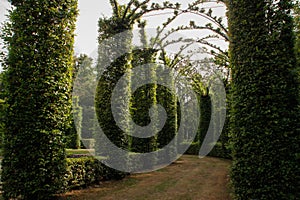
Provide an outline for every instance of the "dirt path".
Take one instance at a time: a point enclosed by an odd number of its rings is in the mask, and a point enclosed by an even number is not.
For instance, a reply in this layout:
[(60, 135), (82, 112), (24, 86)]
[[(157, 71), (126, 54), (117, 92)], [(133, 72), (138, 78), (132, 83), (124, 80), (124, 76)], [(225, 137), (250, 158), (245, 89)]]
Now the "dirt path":
[(150, 173), (132, 175), (120, 181), (116, 181), (106, 182), (97, 187), (83, 190), (74, 191), (67, 193), (63, 199), (68, 200), (230, 200), (228, 185), (228, 168), (231, 161), (220, 159), (207, 157), (200, 160), (197, 156), (189, 156), (185, 155), (175, 163), (163, 169)]

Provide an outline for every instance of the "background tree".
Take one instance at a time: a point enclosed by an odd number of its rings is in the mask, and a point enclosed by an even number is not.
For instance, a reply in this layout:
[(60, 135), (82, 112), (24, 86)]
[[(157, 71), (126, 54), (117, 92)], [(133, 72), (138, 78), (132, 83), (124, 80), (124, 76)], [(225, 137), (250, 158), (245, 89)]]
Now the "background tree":
[(7, 76), (7, 101), (8, 105), (5, 124), (6, 128), (4, 142), (4, 158), (2, 164), (3, 199), (13, 199), (17, 198), (28, 199), (47, 199), (54, 194), (61, 191), (65, 169), (65, 146), (63, 142), (64, 133), (70, 112), (71, 104), (70, 100), (71, 82), (71, 73), (73, 61), (73, 49), (75, 24), (77, 13), (77, 0), (41, 1), (30, 0), (26, 1), (12, 0), (10, 2), (14, 7), (9, 16), (10, 22), (6, 24), (4, 38), (9, 52), (5, 65)]
[(73, 97), (72, 109), (72, 113), (70, 116), (70, 126), (66, 129), (65, 136), (66, 148), (73, 149), (80, 149), (81, 147), (81, 143), (82, 119), (82, 108), (83, 107), (79, 106), (79, 98), (77, 97)]
[(233, 163), (231, 171), (231, 178), (234, 188), (236, 199), (296, 199), (300, 196), (299, 191), (300, 170), (299, 165), (299, 102), (297, 98), (299, 87), (296, 71), (296, 60), (294, 52), (293, 24), (290, 12), (292, 6), (291, 1), (285, 0), (276, 1), (242, 0), (240, 1), (228, 1), (228, 15), (230, 35), (230, 58), (232, 66), (232, 110), (231, 133), (233, 149)]
[(93, 147), (93, 138), (94, 130), (93, 128), (96, 121), (96, 116), (91, 115), (95, 112), (91, 109), (94, 109), (94, 99), (93, 92), (94, 94), (92, 83), (96, 81), (96, 69), (93, 65), (93, 59), (84, 54), (79, 54), (81, 55), (76, 56), (74, 61), (73, 78), (73, 111), (73, 115), (71, 116), (72, 126), (69, 132), (70, 137), (73, 138), (72, 142), (70, 147), (80, 148), (82, 145), (80, 141), (82, 139), (84, 147), (88, 148)]

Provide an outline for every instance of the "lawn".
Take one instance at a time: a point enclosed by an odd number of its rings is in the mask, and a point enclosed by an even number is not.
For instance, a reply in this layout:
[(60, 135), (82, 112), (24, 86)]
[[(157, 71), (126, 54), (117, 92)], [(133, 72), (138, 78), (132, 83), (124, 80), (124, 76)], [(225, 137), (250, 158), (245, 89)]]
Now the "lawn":
[(62, 196), (59, 200), (141, 200), (230, 200), (230, 190), (228, 186), (229, 177), (228, 177), (230, 162), (229, 160), (207, 157), (200, 159), (196, 156), (185, 155), (173, 164), (163, 169), (154, 172), (142, 174), (134, 174), (120, 181), (116, 181), (104, 182), (97, 186), (82, 190), (78, 190), (72, 191)]

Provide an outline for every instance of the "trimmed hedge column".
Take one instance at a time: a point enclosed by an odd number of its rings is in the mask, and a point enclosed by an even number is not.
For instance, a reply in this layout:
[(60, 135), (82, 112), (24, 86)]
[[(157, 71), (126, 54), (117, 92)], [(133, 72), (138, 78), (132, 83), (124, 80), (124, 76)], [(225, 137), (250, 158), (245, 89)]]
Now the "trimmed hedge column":
[[(139, 81), (146, 79), (146, 76), (150, 76), (153, 84), (145, 85), (137, 89), (131, 97), (131, 101), (132, 105), (131, 110), (132, 117), (135, 123), (140, 126), (146, 126), (151, 123), (151, 119), (149, 115), (149, 110), (152, 106), (156, 106), (157, 100), (156, 94), (157, 84), (154, 84), (156, 80), (156, 71), (152, 70), (149, 74), (140, 74)], [(145, 32), (146, 21), (139, 24), (140, 31), (139, 31), (141, 39), (140, 39), (144, 49), (138, 49), (133, 52), (133, 56), (132, 65), (133, 68), (152, 63), (155, 63), (156, 50), (149, 48), (147, 41), (146, 30)], [(131, 137), (131, 143), (130, 148), (132, 152), (146, 153), (151, 152), (157, 150), (157, 136), (153, 136), (148, 138), (143, 138)], [(157, 132), (157, 126), (158, 114), (156, 108), (153, 114), (153, 121), (152, 132), (155, 133)], [(146, 164), (155, 164), (155, 157), (154, 159)], [(132, 85), (138, 84), (133, 82), (134, 78), (132, 81)]]
[[(131, 32), (133, 28), (134, 21), (131, 17), (130, 9), (125, 9), (124, 5), (120, 5), (115, 1), (111, 1), (111, 5), (113, 10), (113, 15), (109, 18), (99, 18), (99, 34), (98, 41), (100, 45), (98, 51), (97, 70), (104, 72), (99, 79), (96, 92), (95, 103), (96, 112), (99, 124), (101, 128), (111, 142), (119, 148), (128, 149), (129, 145), (129, 138), (126, 134), (130, 132), (131, 127), (129, 125), (129, 114), (123, 114), (131, 108), (130, 94), (131, 71), (132, 67), (131, 63), (132, 59), (131, 46), (133, 34)], [(122, 83), (123, 85), (118, 88), (116, 92), (120, 97), (115, 101), (119, 103), (120, 112), (115, 113), (120, 120), (120, 122), (126, 130), (119, 128), (112, 113), (111, 104), (111, 100), (113, 92), (118, 82), (123, 76), (126, 83)], [(107, 148), (103, 144), (101, 136), (100, 134), (95, 136), (96, 140), (95, 147), (97, 155), (102, 155), (103, 149)], [(111, 161), (121, 166), (126, 164), (120, 159), (119, 151), (110, 151), (111, 155), (116, 155), (108, 157)], [(121, 39), (117, 40), (113, 43), (107, 43), (105, 40), (118, 34), (122, 34)], [(124, 177), (125, 173), (119, 171), (114, 178), (118, 179)], [(115, 54), (116, 55), (123, 50), (126, 55), (122, 55), (116, 59), (112, 60)], [(111, 63), (106, 69), (104, 69), (105, 65)]]
[[(174, 138), (176, 135), (178, 131), (178, 112), (177, 107), (178, 99), (175, 93), (175, 81), (173, 78), (172, 74), (168, 74), (164, 73), (164, 71), (157, 70), (157, 79), (163, 78), (169, 80), (173, 88), (168, 88), (164, 86), (160, 85), (157, 86), (157, 92), (156, 90), (157, 98), (157, 103), (161, 105), (165, 110), (167, 114), (167, 117), (166, 122), (164, 126), (160, 132), (158, 134), (157, 139), (158, 149), (166, 149), (166, 152), (164, 156), (164, 162), (168, 162), (175, 158), (177, 155), (177, 150), (176, 146), (172, 145), (167, 148), (166, 147)], [(167, 65), (163, 67), (168, 67)], [(176, 140), (175, 145), (177, 142)]]
[(228, 2), (229, 27), (231, 40), (230, 47), (230, 54), (232, 69), (232, 108), (231, 113), (232, 117), (231, 124), (232, 131), (231, 135), (233, 150), (233, 163), (231, 173), (231, 178), (234, 188), (236, 199), (269, 199), (297, 199), (300, 195), (300, 163), (299, 154), (300, 150), (299, 115), (299, 102), (297, 98), (299, 86), (296, 71), (296, 61), (293, 49), (294, 41), (292, 31), (293, 26), (290, 14), (291, 1), (285, 0), (275, 1), (247, 0), (233, 0)]
[(10, 21), (7, 27), (5, 39), (9, 50), (7, 61), (8, 96), (7, 101), (9, 105), (6, 118), (6, 128), (4, 144), (4, 158), (2, 163), (3, 199), (12, 199), (19, 198), (31, 200), (36, 199), (47, 199), (62, 189), (66, 165), (63, 138), (66, 125), (69, 119), (71, 104), (70, 98), (71, 84), (71, 73), (73, 62), (73, 49), (75, 24), (77, 13), (77, 0), (46, 1), (26, 0), (27, 1), (11, 0), (14, 9), (10, 14)]

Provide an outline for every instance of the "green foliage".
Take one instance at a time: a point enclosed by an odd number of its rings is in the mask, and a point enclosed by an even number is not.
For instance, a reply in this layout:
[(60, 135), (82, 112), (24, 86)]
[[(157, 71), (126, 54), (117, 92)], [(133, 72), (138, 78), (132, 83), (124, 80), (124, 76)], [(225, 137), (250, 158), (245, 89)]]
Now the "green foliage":
[(230, 159), (232, 158), (231, 155), (230, 149), (229, 151), (226, 146), (226, 144), (225, 146), (222, 140), (221, 141), (216, 143), (211, 151), (212, 152), (209, 152), (208, 156), (221, 158)]
[(93, 87), (92, 83), (96, 80), (96, 73), (95, 69), (92, 65), (92, 59), (85, 54), (81, 54), (75, 57), (72, 76), (73, 86), (77, 91), (73, 91), (73, 111), (71, 117), (71, 127), (67, 131), (67, 148), (81, 148), (81, 144), (80, 140), (84, 139), (84, 140), (93, 138), (93, 130), (94, 124), (96, 120), (96, 116), (91, 116), (94, 106)]
[(292, 31), (293, 26), (290, 14), (291, 1), (285, 0), (275, 1), (241, 0), (228, 2), (228, 9), (229, 27), (231, 40), (230, 47), (230, 56), (232, 67), (232, 90), (231, 131), (231, 144), (233, 148), (233, 163), (231, 171), (231, 177), (236, 199), (297, 199), (300, 195), (299, 183), (300, 177), (299, 154), (300, 150), (299, 141), (299, 103), (297, 99), (299, 88), (296, 71), (296, 61), (293, 49), (294, 42)]
[[(98, 121), (101, 128), (109, 140), (117, 146), (121, 148), (127, 149), (129, 145), (128, 138), (126, 134), (130, 133), (129, 120), (129, 114), (124, 114), (131, 108), (130, 97), (130, 91), (131, 67), (132, 56), (131, 49), (132, 35), (131, 31), (135, 20), (131, 15), (131, 10), (123, 5), (118, 5), (117, 1), (110, 1), (113, 9), (113, 15), (109, 18), (99, 18), (99, 44), (101, 44), (98, 50), (97, 70), (103, 72), (98, 83), (95, 101), (95, 105)], [(114, 99), (118, 102), (120, 110), (117, 114), (120, 122), (126, 130), (122, 130), (117, 125), (111, 110), (111, 98), (116, 85), (123, 75), (125, 75), (125, 83), (115, 92), (120, 96), (119, 99)], [(105, 148), (101, 142), (101, 137), (96, 134), (96, 153), (101, 154), (103, 148)], [(106, 39), (122, 32), (123, 34), (120, 40), (108, 44), (105, 40)], [(112, 59), (111, 57), (118, 53), (121, 50), (127, 53), (115, 59), (104, 71), (103, 68), (105, 65), (109, 64)], [(112, 159), (120, 165), (125, 164), (121, 161), (113, 159), (118, 157), (117, 152), (109, 152), (113, 155), (108, 158)], [(124, 176), (120, 173), (120, 178)], [(127, 33), (123, 33), (124, 31), (128, 31)]]
[(96, 121), (96, 116), (92, 116), (94, 105), (94, 98), (93, 83), (96, 78), (96, 70), (93, 66), (93, 62), (92, 58), (91, 58), (86, 55), (82, 54), (75, 58), (74, 69), (75, 73), (73, 73), (73, 81), (76, 77), (76, 83), (74, 83), (74, 88), (76, 88), (75, 95), (78, 95), (78, 105), (82, 110), (82, 116), (78, 116), (78, 123), (81, 117), (82, 122), (81, 126), (76, 126), (79, 133), (82, 139), (89, 139), (93, 138), (94, 131), (93, 130), (94, 124)]
[[(296, 1), (294, 7), (294, 16), (295, 34), (296, 38), (295, 43), (295, 49), (297, 62), (298, 72), (298, 76), (300, 81), (300, 1)], [(299, 99), (300, 97), (300, 90), (299, 92)]]
[(6, 26), (5, 32), (3, 37), (8, 48), (9, 53), (5, 64), (7, 76), (7, 108), (5, 124), (6, 128), (4, 142), (4, 157), (2, 165), (3, 198), (8, 199), (23, 198), (21, 199), (48, 199), (52, 195), (61, 191), (63, 184), (63, 177), (66, 165), (63, 139), (70, 113), (71, 104), (70, 100), (71, 82), (71, 76), (75, 23), (77, 12), (77, 0), (49, 1), (36, 1), (32, 0), (24, 1), (11, 0), (14, 9), (9, 13), (10, 21)]
[(79, 98), (77, 98), (73, 97), (72, 115), (70, 115), (71, 120), (71, 124), (69, 128), (67, 129), (65, 134), (66, 136), (66, 148), (68, 148), (79, 149), (81, 146), (81, 140), (82, 122), (82, 107), (79, 106)]
[[(154, 69), (151, 72), (139, 75), (138, 82), (146, 80), (147, 76), (151, 76), (152, 84), (144, 85), (136, 90), (131, 97), (131, 115), (133, 120), (136, 125), (144, 127), (152, 123), (152, 126), (150, 127), (152, 134), (158, 132), (157, 128), (158, 120), (157, 104), (157, 98), (156, 94), (157, 90), (157, 84), (153, 83), (156, 81), (156, 73)], [(130, 152), (144, 153), (153, 152), (157, 150), (157, 135), (146, 138), (130, 137)], [(143, 49), (134, 51), (132, 64), (133, 68), (152, 63), (154, 63), (155, 54), (155, 50), (147, 48)], [(156, 156), (148, 157), (150, 159), (148, 161), (144, 162), (138, 160), (139, 158), (137, 155), (135, 158), (133, 153), (131, 159), (138, 161), (134, 163), (143, 163), (143, 168), (152, 168), (156, 163)], [(151, 119), (149, 112), (150, 108), (153, 108), (151, 115)], [(133, 79), (132, 84), (136, 84)], [(137, 131), (133, 129), (132, 131)]]
[(196, 135), (198, 136), (197, 141), (199, 141), (201, 146), (203, 142), (206, 135), (207, 134), (211, 118), (211, 99), (208, 92), (208, 88), (206, 94), (204, 94), (200, 95), (200, 123), (198, 132), (200, 132)]
[[(97, 70), (103, 73), (98, 83), (96, 98), (96, 110), (98, 119), (100, 126), (110, 141), (121, 148), (130, 149), (132, 144), (134, 149), (138, 151), (136, 143), (142, 143), (142, 150), (146, 145), (147, 151), (151, 151), (156, 148), (155, 139), (151, 138), (144, 141), (134, 139), (129, 136), (125, 136), (124, 132), (127, 134), (132, 131), (128, 124), (130, 116), (125, 114), (127, 108), (131, 112), (136, 112), (135, 108), (132, 109), (132, 102), (136, 108), (144, 109), (149, 106), (138, 105), (140, 101), (130, 100), (130, 87), (132, 62), (138, 61), (140, 63), (145, 63), (153, 58), (151, 53), (145, 57), (145, 53), (140, 52), (135, 61), (131, 52), (132, 34), (131, 32), (135, 23), (140, 22), (140, 18), (146, 13), (157, 10), (162, 10), (168, 8), (176, 8), (180, 5), (167, 2), (165, 2), (161, 5), (157, 3), (154, 3), (149, 6), (149, 1), (131, 1), (127, 4), (121, 5), (115, 0), (110, 2), (113, 12), (112, 16), (108, 18), (99, 18), (99, 36), (98, 40), (102, 47), (98, 51), (98, 63)], [(121, 77), (126, 74), (127, 77), (125, 78), (128, 85), (117, 91), (121, 98), (114, 101), (119, 102), (121, 110), (120, 113), (116, 113), (121, 120), (121, 124), (127, 129), (122, 131), (116, 124), (111, 111), (111, 98), (113, 90)], [(141, 89), (139, 92), (141, 93), (139, 98), (146, 98), (145, 91), (149, 89), (150, 94), (147, 96), (152, 98), (149, 103), (155, 103), (155, 86), (148, 86), (148, 89)], [(108, 44), (105, 43), (105, 39), (109, 38), (125, 31), (129, 31), (123, 34), (123, 38), (119, 41)], [(110, 66), (103, 71), (103, 65), (111, 62), (111, 57), (117, 54), (121, 50), (128, 52), (113, 61)], [(100, 146), (97, 141), (101, 141), (101, 138), (96, 138), (96, 144), (97, 152), (101, 152), (101, 148), (105, 148), (104, 146)]]
[[(149, 1), (131, 1), (126, 5), (119, 5), (117, 1), (110, 1), (113, 9), (113, 15), (109, 18), (101, 18), (99, 21), (99, 43), (106, 47), (99, 49), (98, 70), (103, 70), (103, 65), (110, 61), (111, 55), (115, 55), (121, 48), (127, 52), (131, 50), (132, 35), (131, 31), (134, 24), (138, 22), (141, 29), (142, 43), (145, 50), (134, 52), (136, 53), (128, 53), (116, 59), (108, 68), (104, 70), (99, 82), (96, 98), (96, 109), (100, 126), (110, 140), (116, 145), (122, 148), (128, 148), (133, 151), (142, 152), (149, 152), (155, 150), (159, 142), (161, 147), (167, 144), (176, 133), (177, 125), (177, 109), (176, 111), (177, 102), (173, 94), (164, 89), (158, 89), (155, 84), (146, 86), (139, 89), (133, 96), (131, 101), (128, 97), (130, 93), (130, 87), (124, 86), (122, 91), (117, 91), (123, 99), (117, 100), (124, 109), (129, 108), (135, 122), (141, 125), (145, 125), (150, 122), (148, 115), (144, 115), (150, 107), (157, 102), (162, 104), (167, 108), (169, 117), (168, 124), (161, 133), (157, 136), (145, 139), (141, 139), (127, 136), (122, 132), (130, 133), (132, 127), (128, 127), (128, 120), (130, 116), (124, 116), (125, 111), (120, 111), (123, 127), (127, 127), (127, 130), (121, 130), (116, 124), (110, 109), (111, 107), (111, 96), (113, 89), (120, 78), (127, 72), (126, 82), (130, 84), (131, 78), (130, 72), (133, 65), (138, 65), (151, 62), (154, 58), (154, 54), (153, 50), (147, 48), (144, 30), (145, 23), (140, 21), (140, 17), (146, 13), (157, 10), (162, 10), (168, 8), (179, 8), (180, 4), (173, 4), (165, 1), (162, 5), (154, 3), (149, 6)], [(124, 31), (129, 30), (122, 40), (111, 44), (104, 45), (106, 39)], [(161, 94), (160, 100), (156, 97), (159, 90)], [(96, 148), (105, 148), (104, 146), (99, 147), (96, 142)], [(155, 80), (156, 74), (151, 74)], [(165, 94), (169, 96), (164, 99)], [(102, 140), (99, 137), (97, 141)], [(174, 150), (173, 153), (177, 154)]]
[(65, 190), (76, 189), (76, 188), (85, 187), (100, 182), (101, 179), (103, 179), (105, 166), (96, 159), (94, 158), (86, 157), (82, 157), (84, 158), (68, 158), (67, 161), (67, 171), (65, 176), (65, 184), (64, 186)]
[[(157, 86), (156, 84), (148, 84), (150, 85), (145, 85), (135, 91), (131, 98), (131, 112), (132, 118), (135, 123), (140, 126), (146, 126), (152, 122), (153, 124), (152, 130), (155, 134), (157, 131), (157, 127), (158, 113), (152, 113), (152, 121), (149, 115), (149, 110), (152, 106), (156, 106), (157, 100), (156, 92)], [(139, 23), (140, 31), (141, 43), (143, 44), (142, 49), (135, 50), (133, 53), (133, 57), (132, 64), (133, 68), (152, 63), (155, 63), (156, 50), (152, 49), (148, 47), (146, 35), (145, 31), (145, 27), (146, 23)], [(157, 136), (153, 136), (148, 138), (142, 138), (132, 137), (131, 139), (130, 150), (134, 152), (144, 153), (151, 152), (157, 150)], [(141, 75), (139, 78), (139, 82), (144, 80), (150, 76), (153, 83), (156, 81), (156, 74), (155, 70), (151, 70), (150, 74)], [(148, 162), (154, 164), (154, 160)]]
[(185, 154), (190, 155), (199, 155), (200, 145), (200, 143), (198, 142), (193, 142), (189, 147), (185, 153)]
[(115, 170), (108, 167), (102, 163), (101, 163), (99, 159), (103, 159), (101, 158), (97, 159), (93, 157), (84, 157), (80, 158), (67, 158), (67, 170), (65, 175), (64, 176), (64, 191), (67, 191), (73, 189), (86, 188), (86, 187), (94, 184), (98, 184), (102, 181), (114, 179), (114, 178), (119, 177), (119, 172)]
[(0, 75), (0, 149), (2, 149), (3, 140), (5, 128), (5, 114), (7, 106), (6, 99), (6, 93), (5, 95), (6, 88), (5, 90), (6, 84), (6, 74), (5, 72), (1, 72)]
[(3, 140), (5, 128), (4, 119), (4, 113), (6, 109), (7, 105), (6, 105), (4, 100), (0, 99), (0, 149), (2, 149)]
[(300, 65), (300, 1), (296, 1), (294, 7), (294, 19), (295, 31), (296, 41), (295, 45), (296, 55), (298, 63), (298, 68)]
[[(177, 103), (178, 103), (175, 91), (175, 83), (172, 74), (164, 74), (162, 71), (161, 73), (158, 69), (157, 73), (159, 74), (163, 74), (164, 79), (169, 79), (169, 80), (172, 84), (173, 88), (166, 88), (165, 86), (159, 85), (157, 87), (157, 103), (161, 105), (165, 110), (167, 114), (167, 117), (166, 122), (164, 126), (160, 132), (159, 132), (157, 137), (158, 149), (164, 148), (167, 145), (172, 141), (177, 133), (178, 129), (178, 122)], [(176, 146), (170, 146), (167, 150), (165, 155), (164, 156), (166, 162), (168, 162), (175, 158), (177, 154), (177, 151)], [(176, 144), (177, 142), (173, 143)]]
[(93, 138), (89, 138), (91, 139), (81, 139), (82, 143), (83, 143), (85, 148), (88, 149), (94, 149), (95, 147), (95, 139)]
[(93, 152), (91, 152), (91, 149), (66, 149), (66, 155), (69, 156), (77, 154), (93, 154)]
[[(203, 89), (201, 90), (196, 90), (201, 93), (198, 93), (199, 104), (200, 106), (200, 122), (196, 137), (195, 137), (194, 141), (189, 148), (185, 153), (186, 154), (194, 155), (198, 155), (199, 153), (200, 148), (208, 132), (208, 129), (210, 125), (211, 121), (212, 110), (211, 109), (211, 96), (209, 95), (209, 91), (207, 88), (205, 93)], [(214, 146), (212, 150), (208, 155), (208, 156), (224, 158), (231, 158), (230, 153), (230, 151), (227, 146), (228, 140), (228, 131), (226, 125), (225, 126), (221, 135), (219, 139), (216, 144), (212, 143), (211, 145), (215, 145)]]

